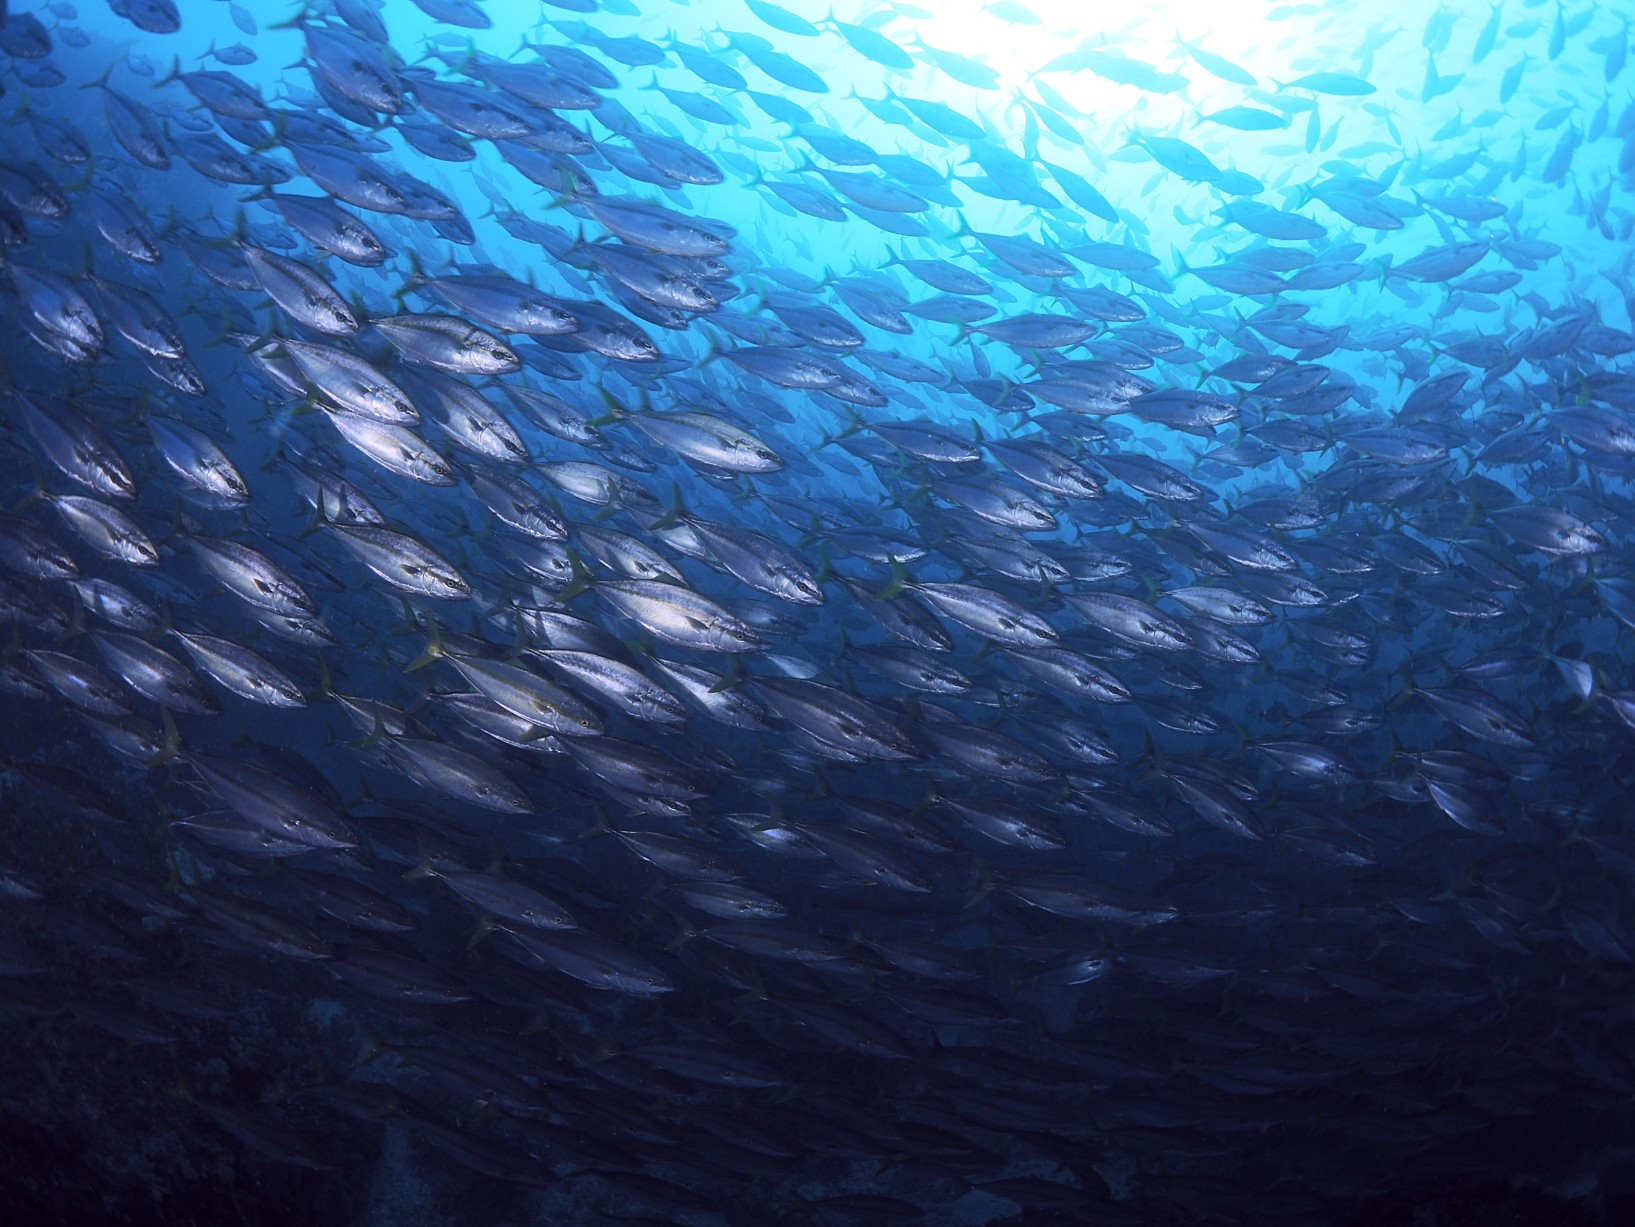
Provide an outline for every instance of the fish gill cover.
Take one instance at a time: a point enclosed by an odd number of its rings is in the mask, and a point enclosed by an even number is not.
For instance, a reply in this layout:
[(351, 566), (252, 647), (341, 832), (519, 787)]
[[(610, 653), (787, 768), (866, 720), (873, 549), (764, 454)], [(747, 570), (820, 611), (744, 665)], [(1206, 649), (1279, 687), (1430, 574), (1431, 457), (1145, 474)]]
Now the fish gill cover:
[(56, 1), (0, 4), (0, 314), (3, 318), (0, 724), (0, 1202), (10, 1223), (1049, 1223), (1565, 1223), (1628, 1213), (1635, 1076), (1633, 543), (1635, 122), (1625, 14), (1594, 2), (820, 5), (813, 0)]

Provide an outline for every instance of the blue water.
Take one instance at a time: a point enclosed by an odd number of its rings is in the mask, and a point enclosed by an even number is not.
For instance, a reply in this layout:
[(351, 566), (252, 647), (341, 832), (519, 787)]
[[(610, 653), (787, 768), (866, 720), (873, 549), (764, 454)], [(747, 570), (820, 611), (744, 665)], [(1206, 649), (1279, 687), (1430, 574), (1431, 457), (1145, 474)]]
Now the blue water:
[[(1623, 794), (1635, 717), (1628, 566), (1635, 136), (1625, 17), (1594, 3), (1079, 5), (443, 0), (290, 7), (180, 0), (170, 34), (163, 4), (13, 4), (0, 32), (4, 359), (0, 702), (0, 1205), (15, 1223), (984, 1223), (1618, 1222), (1629, 1208), (1634, 849)], [(517, 431), (517, 464), (432, 423), (435, 378), (370, 321), (457, 311), (427, 280), (509, 276), (584, 318), (533, 339), (474, 314), (507, 369), (451, 374)], [(294, 162), (304, 130), (307, 156), (343, 143), (441, 218), (346, 204), (391, 253), (376, 267), (324, 255), (266, 197), (326, 194)], [(279, 339), (337, 347), (412, 390), (420, 474), (347, 442), (345, 408), (285, 360)], [(552, 67), (596, 106), (559, 106), (549, 123), (574, 152), (529, 152), (433, 114), (439, 81), (528, 113), (475, 72), (482, 56)], [(312, 507), (289, 463), (351, 487), (457, 580), (459, 600), (433, 599), (359, 550), (350, 510)], [(609, 533), (644, 549), (748, 639), (704, 643), (621, 604)], [(407, 100), (390, 113), (320, 94), (301, 25), (369, 32)], [(212, 572), (198, 541), (251, 546), (313, 596), (322, 638)], [(156, 418), (201, 431), (243, 477), (247, 499), (209, 498), (148, 428)], [(526, 721), (483, 686), (523, 668), (596, 720), (598, 737)], [(754, 438), (776, 470), (756, 473), (649, 432), (684, 411)], [(290, 681), (292, 707), (236, 687), (171, 629), (250, 649)], [(133, 498), (96, 487), (85, 451), (53, 449), (37, 413), (92, 425), (130, 468)], [(319, 330), (244, 250), (301, 261), (355, 323)], [(154, 620), (122, 629), (29, 550), (43, 532), (78, 575), (127, 587)], [(145, 356), (91, 276), (150, 295), (186, 355)], [(620, 662), (662, 692), (663, 714), (633, 708), (538, 648)], [(114, 659), (117, 646), (170, 653), (197, 688), (192, 709)], [(132, 101), (169, 155), (156, 169), (114, 136), (107, 85)], [(597, 199), (638, 201), (710, 256), (645, 239)], [(153, 556), (123, 560), (83, 515), (123, 514)], [(111, 672), (112, 715), (52, 670)], [(594, 319), (653, 348), (646, 359), (588, 342)], [(512, 389), (558, 396), (574, 426), (539, 421)], [(944, 584), (998, 600), (1008, 622), (982, 625)], [(541, 503), (544, 529), (494, 491), (507, 480)], [(80, 346), (62, 302), (81, 301), (100, 331)], [(1066, 491), (1025, 463), (1044, 454), (1080, 484)], [(205, 172), (209, 140), (252, 180)], [(746, 539), (777, 562), (757, 572), (729, 553)], [(758, 715), (712, 718), (726, 695)], [(706, 671), (689, 691), (663, 663)]]

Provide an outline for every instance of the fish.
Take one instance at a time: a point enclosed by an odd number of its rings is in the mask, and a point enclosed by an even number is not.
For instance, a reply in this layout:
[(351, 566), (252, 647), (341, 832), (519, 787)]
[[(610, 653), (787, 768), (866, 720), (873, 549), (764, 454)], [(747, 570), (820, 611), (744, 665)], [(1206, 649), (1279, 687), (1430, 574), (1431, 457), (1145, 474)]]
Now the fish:
[[(1617, 789), (1633, 762), (1631, 506), (1635, 110), (1622, 97), (1628, 27), (1606, 5), (1431, 5), (1415, 17), (1283, 3), (1247, 15), (1128, 12), (1095, 25), (1039, 5), (680, 5), (560, 0), (524, 21), (483, 0), (332, 0), (287, 13), (117, 0), (112, 24), (55, 0), (0, 8), (9, 122), (0, 126), (0, 458), (11, 481), (0, 533), (1, 978), (28, 1172), (16, 1215), (86, 1221), (140, 1217), (185, 1190), (194, 1218), (322, 1198), (378, 1219), (537, 1190), (558, 1215), (651, 1222), (716, 1214), (772, 1221), (929, 1221), (956, 1203), (1031, 1220), (1337, 1222), (1467, 1211), (1556, 1222), (1619, 1200), (1634, 858)], [(151, 1140), (130, 1180), (130, 1120)]]

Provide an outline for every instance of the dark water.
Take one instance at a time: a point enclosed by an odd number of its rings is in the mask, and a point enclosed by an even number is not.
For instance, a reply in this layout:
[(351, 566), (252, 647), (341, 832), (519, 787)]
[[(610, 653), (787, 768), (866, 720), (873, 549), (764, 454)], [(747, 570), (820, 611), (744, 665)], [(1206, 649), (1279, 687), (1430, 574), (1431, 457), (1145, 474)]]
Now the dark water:
[(620, 0), (58, 4), (8, 7), (0, 35), (0, 310), (3, 314), (0, 726), (0, 1206), (14, 1223), (149, 1223), (1563, 1223), (1624, 1221), (1631, 1205), (1631, 659), (1630, 496), (1635, 119), (1623, 16), (1593, 4), (1277, 5), (853, 7)]

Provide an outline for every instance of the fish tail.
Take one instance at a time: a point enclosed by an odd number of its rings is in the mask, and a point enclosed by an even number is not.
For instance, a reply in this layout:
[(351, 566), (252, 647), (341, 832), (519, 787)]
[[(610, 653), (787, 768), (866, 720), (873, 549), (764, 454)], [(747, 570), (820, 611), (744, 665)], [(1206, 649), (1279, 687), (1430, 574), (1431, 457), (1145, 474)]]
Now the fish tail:
[(448, 654), (442, 643), (439, 626), (434, 616), (427, 614), (426, 619), (426, 628), (429, 638), (425, 650), (405, 668), (405, 672), (410, 673), (417, 672)]
[(900, 594), (910, 583), (908, 572), (901, 562), (893, 558), (891, 562), (892, 580), (875, 594), (877, 599), (888, 600)]
[(576, 551), (568, 550), (568, 554), (571, 576), (568, 586), (558, 593), (555, 598), (555, 603), (561, 605), (589, 589), (592, 583), (592, 576)]
[(180, 733), (173, 716), (168, 708), (161, 707), (161, 715), (163, 727), (163, 738), (160, 750), (146, 765), (151, 768), (165, 765), (181, 757)]

